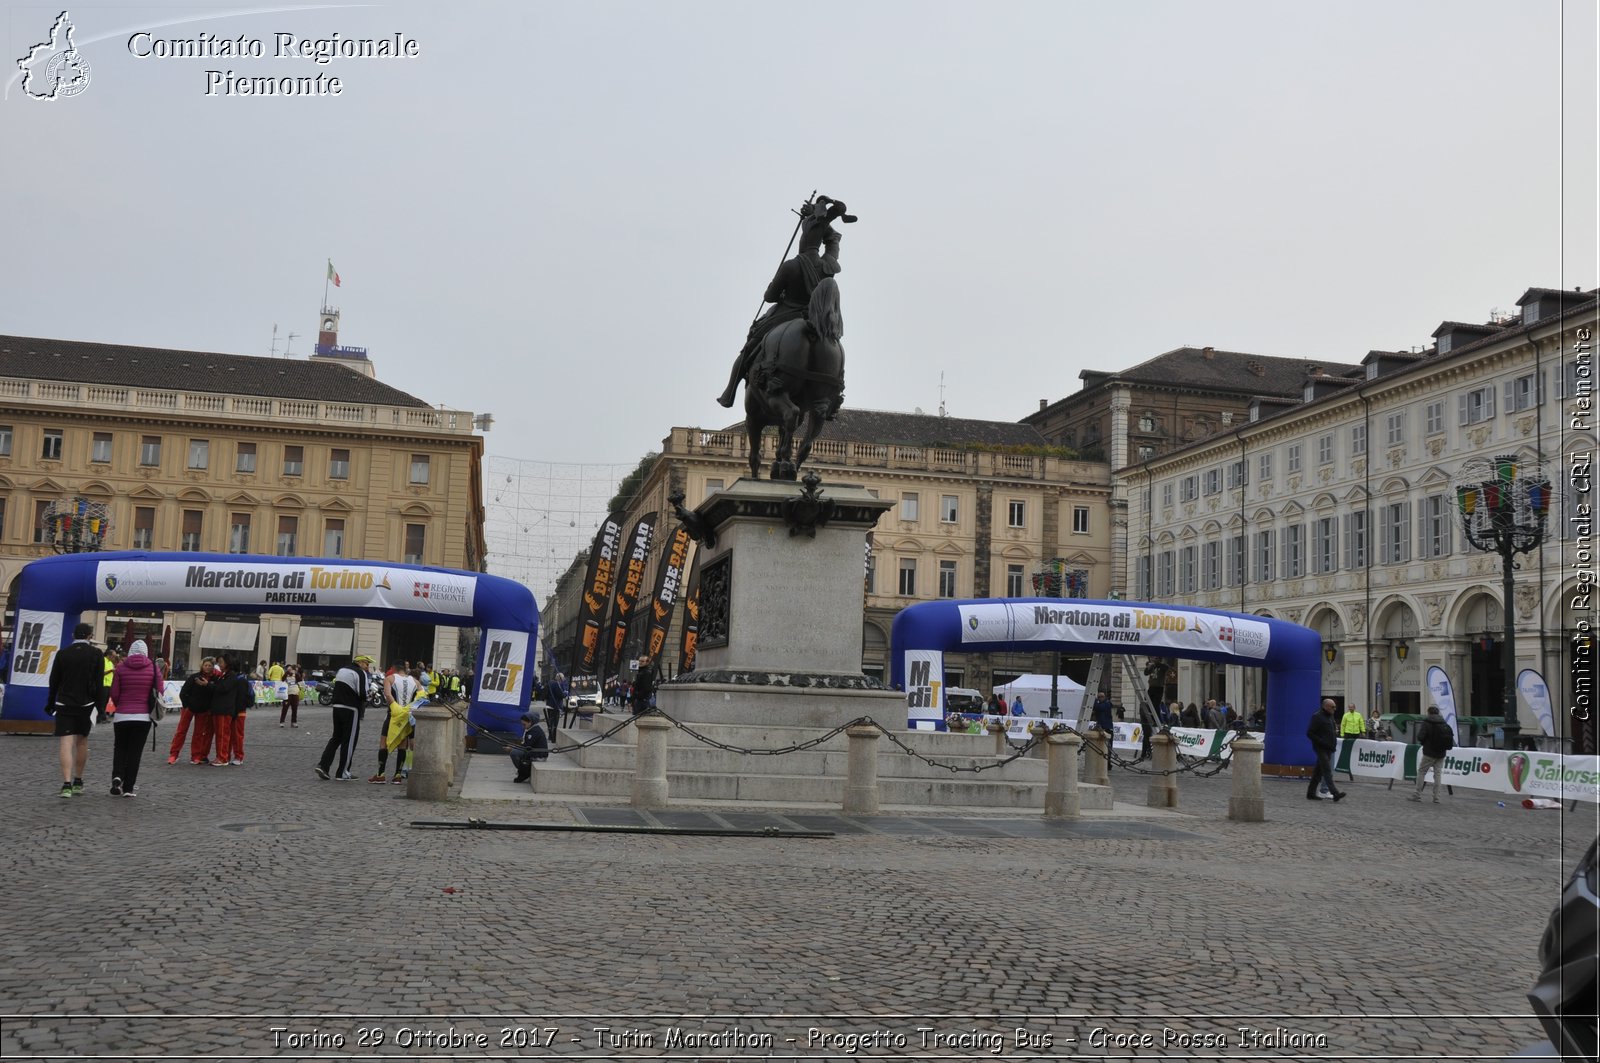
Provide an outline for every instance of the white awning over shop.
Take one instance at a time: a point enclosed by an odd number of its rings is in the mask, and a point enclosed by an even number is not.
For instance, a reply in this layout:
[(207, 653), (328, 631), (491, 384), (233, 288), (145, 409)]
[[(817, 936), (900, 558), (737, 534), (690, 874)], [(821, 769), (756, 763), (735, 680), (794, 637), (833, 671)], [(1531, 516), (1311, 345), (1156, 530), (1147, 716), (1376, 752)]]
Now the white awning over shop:
[(201, 648), (207, 650), (221, 649), (226, 650), (247, 650), (253, 653), (257, 647), (259, 639), (259, 625), (254, 623), (213, 621), (208, 620), (203, 624), (200, 640)]
[(342, 627), (303, 627), (299, 629), (296, 641), (295, 655), (343, 655), (350, 652), (353, 642), (353, 629)]

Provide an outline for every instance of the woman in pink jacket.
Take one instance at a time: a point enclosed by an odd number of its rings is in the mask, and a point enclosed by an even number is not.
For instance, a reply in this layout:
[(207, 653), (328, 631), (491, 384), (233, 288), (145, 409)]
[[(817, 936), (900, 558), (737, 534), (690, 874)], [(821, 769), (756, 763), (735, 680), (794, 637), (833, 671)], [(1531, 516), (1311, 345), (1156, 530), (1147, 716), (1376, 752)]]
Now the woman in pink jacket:
[(112, 796), (135, 797), (137, 778), (144, 745), (152, 726), (149, 710), (152, 693), (159, 691), (160, 676), (149, 656), (146, 643), (141, 640), (133, 642), (126, 658), (116, 666), (111, 685), (111, 699), (117, 706), (114, 721), (113, 775), (110, 792)]

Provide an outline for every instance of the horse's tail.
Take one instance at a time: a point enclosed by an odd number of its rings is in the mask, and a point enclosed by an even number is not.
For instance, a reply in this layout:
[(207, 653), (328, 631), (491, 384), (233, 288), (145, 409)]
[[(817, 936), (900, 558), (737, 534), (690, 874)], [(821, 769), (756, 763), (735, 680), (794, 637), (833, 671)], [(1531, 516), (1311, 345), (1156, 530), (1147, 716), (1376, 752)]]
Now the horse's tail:
[(823, 339), (836, 343), (842, 338), (843, 324), (838, 285), (831, 277), (826, 277), (818, 282), (810, 297), (807, 310), (807, 320)]

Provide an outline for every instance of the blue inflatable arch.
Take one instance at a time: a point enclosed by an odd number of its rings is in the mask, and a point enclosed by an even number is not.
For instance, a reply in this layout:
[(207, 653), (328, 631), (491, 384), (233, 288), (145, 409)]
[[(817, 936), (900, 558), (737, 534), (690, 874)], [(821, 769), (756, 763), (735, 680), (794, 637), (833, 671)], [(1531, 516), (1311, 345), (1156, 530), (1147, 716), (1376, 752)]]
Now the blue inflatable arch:
[(1308, 766), (1316, 761), (1305, 733), (1311, 714), (1320, 706), (1321, 645), (1318, 633), (1294, 623), (1245, 614), (1156, 603), (1050, 598), (952, 600), (908, 606), (894, 618), (891, 639), (891, 681), (906, 692), (910, 706), (929, 700), (929, 683), (942, 681), (942, 659), (944, 652), (1035, 652), (1043, 650), (1149, 655), (1261, 667), (1267, 671), (1265, 762), (1282, 766)]
[(30, 562), (20, 573), (12, 660), (2, 715), (5, 719), (44, 720), (51, 659), (68, 642), (82, 612), (124, 607), (358, 617), (455, 626), (478, 626), (481, 630), (479, 658), (472, 686), (469, 722), (480, 729), (518, 732), (534, 673), (538, 612), (530, 589), (518, 583), (486, 574), (420, 566), (320, 558), (131, 551), (56, 556)]

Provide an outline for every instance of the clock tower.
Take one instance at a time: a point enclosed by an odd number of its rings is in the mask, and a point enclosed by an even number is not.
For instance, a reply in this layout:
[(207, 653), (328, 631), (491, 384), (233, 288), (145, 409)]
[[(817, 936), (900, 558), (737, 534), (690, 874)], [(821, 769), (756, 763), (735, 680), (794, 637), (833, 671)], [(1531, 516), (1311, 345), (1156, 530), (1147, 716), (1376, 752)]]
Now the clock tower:
[(375, 372), (365, 347), (340, 346), (338, 338), (340, 310), (325, 304), (321, 309), (318, 321), (318, 337), (310, 360), (334, 362), (369, 377), (375, 377)]
[[(337, 332), (338, 334), (340, 311), (336, 308), (325, 306), (321, 310), (317, 343), (318, 348), (332, 348), (338, 345)], [(316, 353), (325, 353), (319, 349)]]

